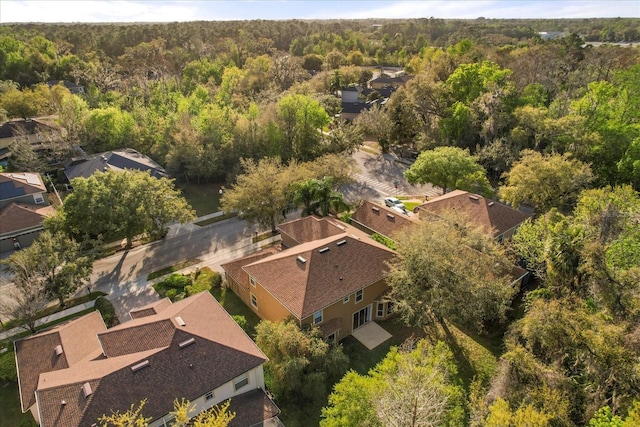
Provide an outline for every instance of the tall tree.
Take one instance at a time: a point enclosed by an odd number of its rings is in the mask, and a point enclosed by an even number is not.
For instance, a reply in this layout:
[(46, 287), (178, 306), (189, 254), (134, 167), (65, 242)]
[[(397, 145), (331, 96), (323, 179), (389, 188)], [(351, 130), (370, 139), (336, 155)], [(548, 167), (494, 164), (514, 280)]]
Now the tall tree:
[(500, 197), (517, 208), (522, 204), (532, 205), (541, 213), (546, 212), (554, 206), (565, 211), (570, 210), (577, 198), (580, 191), (588, 186), (594, 177), (588, 164), (573, 159), (567, 154), (563, 155), (557, 154), (544, 155), (531, 150), (524, 150), (520, 160), (514, 164), (510, 171), (504, 174), (505, 185), (499, 188)]
[(275, 233), (277, 224), (284, 215), (289, 205), (290, 200), (289, 189), (291, 183), (295, 181), (295, 162), (285, 167), (278, 159), (264, 158), (257, 163), (251, 160), (241, 159), (241, 165), (244, 172), (237, 177), (236, 184), (224, 193), (221, 199), (222, 210), (241, 212), (248, 221), (256, 222), (262, 226), (269, 227)]
[(510, 275), (512, 265), (502, 246), (480, 229), (469, 225), (468, 219), (452, 213), (444, 216), (444, 221), (423, 221), (415, 227), (396, 234), (397, 253), (391, 264), (387, 280), (391, 288), (390, 297), (403, 320), (412, 325), (422, 326), (427, 323), (442, 322), (444, 318), (482, 329), (486, 320), (503, 320), (515, 290), (510, 286), (513, 280)]
[(156, 178), (145, 172), (128, 170), (122, 171), (98, 172), (88, 178), (76, 178), (71, 181), (75, 191), (68, 196), (61, 209), (55, 217), (46, 221), (45, 225), (54, 228), (59, 227), (70, 234), (81, 238), (86, 235), (95, 237), (101, 235), (106, 238), (127, 238), (127, 246), (131, 246), (134, 237), (144, 233), (153, 238), (162, 237), (166, 232), (167, 224), (174, 221), (187, 221), (195, 216), (193, 211), (179, 191), (175, 189), (173, 181), (166, 178)]
[(0, 313), (5, 316), (16, 320), (31, 332), (35, 332), (36, 328), (35, 324), (42, 310), (45, 308), (49, 301), (48, 295), (45, 288), (44, 278), (39, 273), (37, 269), (39, 260), (33, 256), (31, 247), (15, 253), (3, 262), (7, 265), (7, 269), (12, 275), (14, 287), (5, 291), (5, 297), (0, 303)]
[(342, 194), (334, 190), (332, 186), (332, 180), (329, 176), (320, 180), (314, 179), (293, 183), (293, 203), (297, 206), (302, 205), (303, 209), (302, 216), (313, 215), (326, 216), (331, 212), (338, 213), (349, 208), (344, 199)]
[(360, 375), (352, 371), (346, 374), (335, 387), (333, 392), (329, 397), (329, 405), (323, 409), (321, 427), (426, 426), (462, 426), (464, 420), (463, 393), (457, 377), (457, 372), (452, 353), (444, 343), (439, 342), (434, 346), (421, 339), (414, 349), (402, 351), (394, 346), (382, 361), (366, 375)]
[(333, 384), (345, 373), (349, 358), (342, 352), (342, 347), (329, 344), (322, 339), (317, 328), (303, 331), (293, 322), (279, 322), (261, 321), (256, 328), (256, 343), (262, 349), (269, 359), (265, 365), (267, 385), (278, 399), (301, 405), (308, 404), (317, 404), (321, 402)]
[(403, 173), (411, 184), (420, 183), (420, 184), (431, 183), (442, 188), (444, 193), (451, 189), (457, 189), (484, 194), (492, 194), (492, 188), (486, 176), (486, 171), (468, 151), (455, 147), (438, 147), (434, 149), (422, 152), (412, 166)]
[(291, 158), (301, 161), (306, 161), (311, 160), (321, 153), (319, 145), (323, 129), (329, 122), (329, 117), (318, 101), (308, 96), (295, 94), (283, 97), (278, 104), (278, 115), (285, 145), (282, 151), (282, 156), (285, 161)]

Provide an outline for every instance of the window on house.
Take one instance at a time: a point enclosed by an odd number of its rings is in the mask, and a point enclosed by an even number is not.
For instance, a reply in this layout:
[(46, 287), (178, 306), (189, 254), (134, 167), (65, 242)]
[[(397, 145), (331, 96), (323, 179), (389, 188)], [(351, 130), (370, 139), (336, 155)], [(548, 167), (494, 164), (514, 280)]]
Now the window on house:
[(393, 313), (394, 305), (394, 303), (392, 302), (388, 302), (387, 305), (387, 314), (389, 314)]
[(323, 320), (323, 312), (324, 311), (320, 310), (314, 313), (313, 322), (314, 324), (318, 324), (322, 322)]
[(236, 391), (245, 386), (249, 384), (249, 380), (248, 376), (245, 374), (234, 380), (234, 390)]
[(343, 298), (343, 303), (348, 303), (350, 300), (350, 295), (348, 295)]
[(357, 303), (363, 300), (363, 291), (362, 289), (358, 291), (357, 291), (355, 295), (355, 302)]
[(326, 342), (330, 344), (334, 344), (336, 341), (336, 334), (335, 332), (327, 336), (326, 341)]
[(377, 305), (377, 317), (383, 317), (384, 315), (384, 303), (380, 302), (378, 302)]
[(34, 194), (34, 200), (35, 204), (40, 204), (44, 203), (44, 199), (42, 195), (40, 194)]
[(257, 298), (254, 294), (250, 294), (251, 302), (251, 303), (257, 310), (258, 306), (258, 303)]
[(214, 391), (212, 390), (210, 391), (208, 391), (205, 395), (205, 401), (206, 401), (210, 400), (214, 398)]
[(250, 276), (249, 278), (250, 284), (254, 287), (256, 286), (254, 278)]

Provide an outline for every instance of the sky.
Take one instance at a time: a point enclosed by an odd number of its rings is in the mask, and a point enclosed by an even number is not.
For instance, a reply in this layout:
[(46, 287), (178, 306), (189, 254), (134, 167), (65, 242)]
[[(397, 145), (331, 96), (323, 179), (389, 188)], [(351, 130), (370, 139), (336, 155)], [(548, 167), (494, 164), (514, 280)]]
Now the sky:
[(363, 0), (357, 1), (298, 0), (292, 1), (255, 0), (251, 1), (179, 0), (84, 0), (0, 0), (0, 23), (21, 22), (165, 22), (211, 20), (238, 20), (331, 19), (400, 18), (462, 18), (471, 19), (480, 17), (491, 18), (582, 18), (605, 17), (640, 17), (640, 0), (474, 0), (456, 0), (440, 1), (436, 0), (374, 1)]

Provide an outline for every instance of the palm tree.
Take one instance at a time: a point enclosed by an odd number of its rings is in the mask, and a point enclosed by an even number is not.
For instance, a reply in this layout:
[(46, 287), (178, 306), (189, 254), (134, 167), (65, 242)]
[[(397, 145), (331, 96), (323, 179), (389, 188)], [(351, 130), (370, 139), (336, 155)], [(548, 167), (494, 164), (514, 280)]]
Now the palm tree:
[(343, 196), (340, 192), (334, 190), (332, 186), (332, 178), (326, 177), (321, 180), (315, 179), (311, 179), (294, 184), (295, 186), (293, 198), (293, 203), (297, 206), (302, 206), (303, 211), (302, 216), (312, 215), (326, 216), (330, 213), (337, 213), (349, 209), (349, 205), (344, 201)]

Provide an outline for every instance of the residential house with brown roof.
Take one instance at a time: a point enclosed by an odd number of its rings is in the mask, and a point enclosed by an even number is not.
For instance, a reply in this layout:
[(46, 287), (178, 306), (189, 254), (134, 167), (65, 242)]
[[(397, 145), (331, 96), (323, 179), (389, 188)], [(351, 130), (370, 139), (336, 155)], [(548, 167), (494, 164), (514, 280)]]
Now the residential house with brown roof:
[(349, 335), (356, 329), (375, 319), (381, 320), (390, 317), (392, 310), (391, 303), (385, 300), (384, 295), (388, 288), (385, 279), (387, 263), (393, 256), (393, 251), (372, 240), (355, 228), (328, 218), (305, 217), (279, 226), (286, 249), (279, 252), (261, 252), (221, 265), (225, 272), (227, 286), (237, 294), (262, 320), (279, 321), (292, 317), (299, 326), (317, 325), (326, 340), (339, 340)]
[(279, 426), (278, 409), (264, 393), (263, 363), (268, 359), (209, 293), (203, 292), (172, 304), (164, 300), (137, 310), (133, 320), (107, 330), (97, 311), (14, 343), (22, 407), (23, 411), (31, 410), (40, 426), (95, 426), (102, 415), (118, 411), (123, 412), (146, 398), (143, 414), (152, 418), (151, 427), (170, 425), (174, 399), (187, 398), (195, 407), (196, 413), (231, 399), (231, 409), (238, 414), (230, 425), (243, 427), (252, 425)]
[(499, 202), (485, 198), (479, 195), (460, 190), (454, 190), (418, 206), (413, 210), (421, 219), (437, 217), (442, 213), (452, 211), (459, 212), (466, 216), (471, 222), (480, 226), (488, 233), (499, 241), (510, 238), (515, 232), (518, 226), (532, 215), (512, 208)]
[(22, 173), (0, 173), (0, 252), (14, 250), (14, 238), (18, 241), (23, 248), (35, 241), (43, 229), (43, 222), (46, 217), (54, 214), (54, 210), (49, 204), (47, 197), (47, 190), (40, 174), (34, 173), (20, 172)]
[[(351, 224), (369, 234), (376, 233), (393, 240), (396, 232), (414, 225), (421, 220), (418, 214), (422, 214), (422, 219), (428, 218), (430, 220), (441, 220), (433, 211), (418, 211), (417, 215), (407, 216), (385, 206), (365, 201), (355, 210), (351, 217)], [(494, 219), (494, 223), (502, 227), (503, 234), (496, 234), (495, 229), (490, 227), (485, 227), (495, 238), (501, 238), (505, 234), (504, 229), (509, 232), (509, 236), (513, 234), (512, 228), (518, 225), (511, 225), (511, 220), (520, 218), (521, 213), (526, 220), (528, 216), (505, 205), (499, 204), (496, 210), (491, 212), (493, 216), (487, 215), (488, 218)], [(476, 205), (482, 206), (480, 200), (481, 196), (472, 195), (470, 208), (463, 203), (459, 203), (459, 209), (465, 209), (472, 221), (482, 220), (481, 210)], [(510, 274), (513, 280), (510, 285), (518, 289), (527, 282), (529, 274), (526, 270), (514, 264)], [(494, 206), (495, 202), (490, 201), (486, 204), (489, 209)], [(445, 197), (441, 196), (433, 200), (433, 203)], [(466, 197), (461, 197), (464, 202), (468, 193), (464, 192)], [(429, 202), (416, 208), (417, 209), (428, 204)], [(459, 196), (454, 195), (453, 201)]]
[(357, 207), (351, 217), (351, 224), (356, 227), (369, 234), (377, 233), (387, 238), (392, 239), (393, 234), (404, 228), (416, 223), (417, 219), (415, 215), (408, 216), (385, 206), (368, 201), (364, 201), (361, 205)]

